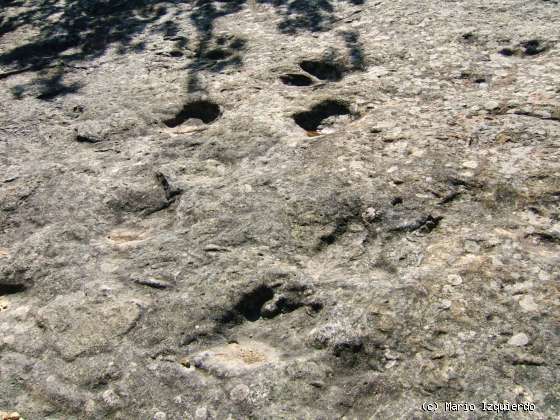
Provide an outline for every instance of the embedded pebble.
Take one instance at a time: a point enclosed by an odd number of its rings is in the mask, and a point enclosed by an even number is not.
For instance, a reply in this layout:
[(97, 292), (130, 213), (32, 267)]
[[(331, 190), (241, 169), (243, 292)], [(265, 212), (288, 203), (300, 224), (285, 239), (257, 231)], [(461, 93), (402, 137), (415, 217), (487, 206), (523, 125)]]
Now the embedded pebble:
[(375, 209), (371, 207), (368, 207), (362, 214), (362, 218), (367, 222), (371, 222), (376, 220), (379, 216), (379, 212)]
[(0, 411), (0, 420), (23, 420), (23, 419), (18, 412), (6, 412)]
[(442, 309), (450, 309), (452, 305), (452, 302), (450, 300), (444, 299), (439, 303), (439, 307)]
[(477, 161), (472, 160), (470, 161), (464, 161), (462, 164), (463, 167), (469, 169), (476, 169), (478, 166), (479, 165)]
[(107, 390), (102, 393), (102, 398), (106, 405), (110, 407), (114, 407), (118, 406), (121, 400), (114, 390), (110, 389)]
[(198, 420), (206, 420), (208, 417), (208, 411), (206, 407), (198, 407), (195, 412), (195, 419)]
[(519, 333), (512, 336), (507, 343), (513, 346), (517, 346), (521, 347), (527, 345), (529, 342), (529, 337), (524, 333)]
[(9, 304), (6, 298), (0, 296), (0, 312), (9, 308)]
[(240, 402), (246, 400), (250, 393), (250, 390), (248, 386), (244, 384), (240, 384), (236, 386), (230, 391), (230, 397), (233, 401), (238, 402)]
[(523, 310), (523, 311), (527, 312), (536, 311), (540, 308), (539, 307), (535, 302), (533, 297), (529, 295), (527, 295), (520, 299), (519, 304)]
[(155, 420), (167, 420), (167, 414), (163, 412), (159, 411), (155, 413), (152, 419)]
[(484, 109), (486, 109), (488, 111), (492, 111), (498, 109), (500, 106), (499, 102), (492, 100), (487, 102), (484, 105)]
[(452, 285), (457, 286), (462, 284), (463, 282), (463, 280), (461, 276), (457, 274), (452, 274), (448, 276), (448, 282)]

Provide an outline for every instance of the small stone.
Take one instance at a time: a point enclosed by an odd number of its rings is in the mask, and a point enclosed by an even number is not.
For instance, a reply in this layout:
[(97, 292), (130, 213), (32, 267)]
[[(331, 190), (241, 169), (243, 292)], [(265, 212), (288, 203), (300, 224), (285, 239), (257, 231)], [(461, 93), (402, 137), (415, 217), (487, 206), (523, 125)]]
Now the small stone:
[(250, 390), (248, 386), (244, 384), (239, 384), (232, 389), (230, 393), (230, 397), (232, 400), (236, 402), (240, 402), (246, 400), (250, 393)]
[(507, 360), (514, 365), (519, 365), (540, 366), (545, 365), (546, 361), (542, 357), (530, 354), (525, 353), (520, 350), (516, 350), (516, 351), (512, 353), (506, 354)]
[(102, 393), (102, 398), (106, 405), (112, 408), (116, 407), (118, 406), (120, 402), (120, 398), (113, 389), (109, 389)]
[(396, 128), (391, 130), (384, 134), (383, 139), (383, 141), (389, 143), (393, 142), (402, 138), (402, 131), (400, 128)]
[(478, 166), (478, 162), (473, 160), (469, 160), (471, 161), (464, 161), (462, 164), (463, 167), (469, 169), (476, 169)]
[(362, 217), (364, 221), (370, 223), (374, 221), (379, 218), (379, 214), (375, 208), (369, 207), (362, 213)]
[(163, 412), (159, 411), (155, 413), (153, 417), (153, 420), (167, 420), (167, 414)]
[(103, 122), (97, 121), (86, 121), (81, 123), (74, 128), (74, 138), (76, 142), (83, 143), (97, 143), (105, 141), (107, 137), (106, 127), (105, 127)]
[(519, 333), (512, 336), (507, 343), (513, 346), (517, 346), (521, 347), (527, 345), (529, 342), (529, 337), (524, 333)]
[(465, 249), (468, 253), (475, 254), (480, 252), (480, 246), (477, 242), (468, 240), (466, 240), (464, 246)]
[(541, 281), (549, 281), (551, 277), (550, 274), (543, 270), (541, 270), (538, 274), (538, 279)]
[(527, 295), (520, 299), (519, 304), (521, 306), (522, 310), (526, 312), (536, 311), (540, 308), (539, 307), (535, 302), (533, 297), (529, 295)]
[(497, 134), (495, 140), (498, 144), (503, 144), (509, 142), (510, 142), (513, 140), (511, 135), (507, 132), (504, 131)]
[(141, 278), (135, 280), (136, 283), (142, 285), (157, 289), (166, 289), (172, 286), (172, 284), (164, 280), (156, 278)]
[(0, 312), (4, 310), (8, 309), (9, 305), (9, 304), (6, 298), (0, 296)]
[(204, 407), (198, 407), (195, 412), (195, 419), (198, 420), (206, 420), (208, 417), (208, 412), (207, 408), (203, 406)]
[(192, 364), (190, 359), (187, 357), (182, 357), (179, 359), (179, 363), (184, 366), (184, 367), (188, 369), (191, 368)]
[(95, 413), (96, 409), (96, 402), (93, 400), (91, 399), (87, 401), (84, 408), (85, 413), (91, 416)]
[(463, 280), (461, 276), (457, 274), (452, 274), (448, 276), (448, 281), (451, 285), (456, 286), (461, 285), (463, 282)]
[(392, 360), (390, 361), (385, 365), (385, 369), (389, 369), (397, 365), (397, 361), (396, 360)]
[(383, 370), (383, 366), (381, 362), (378, 360), (374, 358), (370, 358), (367, 363), (370, 368), (375, 371), (381, 371)]
[(202, 249), (206, 252), (223, 252), (228, 250), (228, 248), (215, 244), (208, 244)]
[(451, 308), (452, 304), (453, 303), (449, 300), (445, 299), (440, 302), (439, 307), (442, 309), (446, 309), (446, 310)]
[(488, 111), (492, 111), (497, 109), (501, 106), (500, 105), (497, 101), (493, 101), (491, 100), (484, 104), (484, 109), (486, 109)]
[(10, 346), (14, 345), (16, 340), (14, 335), (8, 335), (1, 338), (0, 339), (0, 344), (2, 344)]
[(395, 352), (394, 352), (389, 349), (387, 349), (384, 354), (385, 359), (390, 360), (400, 360), (400, 355)]

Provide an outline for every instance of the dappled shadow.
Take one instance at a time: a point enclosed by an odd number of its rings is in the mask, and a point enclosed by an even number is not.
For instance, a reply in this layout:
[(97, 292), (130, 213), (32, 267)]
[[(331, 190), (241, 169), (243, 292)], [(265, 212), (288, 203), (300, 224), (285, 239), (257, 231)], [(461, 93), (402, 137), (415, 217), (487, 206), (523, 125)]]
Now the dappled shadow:
[[(177, 49), (168, 54), (172, 57), (180, 57), (188, 41), (181, 33), (180, 22), (186, 15), (178, 10), (173, 17), (162, 23), (157, 22), (174, 3), (161, 0), (0, 0), (0, 37), (17, 30), (22, 30), (22, 37), (36, 32), (32, 39), (0, 55), (0, 64), (10, 73), (40, 70), (44, 68), (58, 66), (64, 67), (83, 60), (90, 60), (103, 55), (110, 46), (114, 46), (117, 52), (122, 54), (132, 51), (143, 51), (145, 43), (134, 41), (150, 24), (150, 31), (162, 33), (165, 40), (175, 41)], [(334, 9), (336, 0), (191, 0), (182, 3), (192, 3), (192, 8), (186, 16), (196, 29), (197, 43), (193, 61), (188, 65), (189, 76), (188, 91), (192, 92), (202, 90), (197, 74), (202, 70), (220, 72), (229, 67), (240, 67), (243, 62), (243, 54), (246, 48), (245, 40), (227, 35), (215, 33), (215, 23), (217, 19), (240, 12), (252, 1), (271, 6), (282, 18), (278, 26), (279, 31), (286, 34), (294, 34), (305, 31), (315, 32), (329, 30), (336, 19)], [(54, 77), (46, 78), (40, 75), (33, 83), (43, 85), (41, 99), (52, 99), (59, 95), (75, 91), (79, 86), (65, 86), (62, 72)], [(365, 0), (340, 0), (355, 5), (363, 4)], [(356, 50), (357, 39), (347, 41), (350, 49)], [(358, 54), (354, 55), (359, 62)]]
[[(257, 0), (258, 3), (272, 5), (283, 18), (278, 25), (278, 29), (283, 33), (292, 34), (303, 31), (309, 31), (316, 32), (329, 30), (336, 19), (334, 11), (334, 1), (330, 0)], [(356, 5), (364, 4), (366, 0), (343, 0), (349, 3)]]
[[(147, 25), (155, 21), (166, 12), (166, 8), (162, 5), (163, 1), (133, 0), (67, 0), (63, 2), (56, 0), (41, 0), (33, 2), (9, 1), (3, 8), (0, 24), (0, 37), (12, 31), (25, 27), (26, 31), (38, 31), (32, 40), (7, 52), (0, 55), (0, 65), (14, 68), (36, 70), (55, 64), (64, 64), (95, 58), (103, 55), (109, 46), (114, 43), (119, 45), (122, 52), (128, 51), (127, 47), (138, 48), (132, 44), (134, 36), (142, 32)], [(55, 92), (64, 93), (73, 87), (62, 87), (63, 75), (59, 75), (55, 80), (41, 80), (33, 82), (59, 88), (52, 89), (41, 99), (51, 99), (57, 96)], [(22, 6), (28, 6), (22, 9), (14, 9)]]
[[(159, 1), (137, 0), (116, 0), (108, 1), (68, 0), (63, 3), (53, 0), (44, 0), (34, 3), (32, 8), (27, 8), (16, 16), (3, 17), (0, 28), (0, 35), (26, 25), (39, 30), (39, 34), (33, 40), (6, 53), (0, 55), (0, 65), (23, 65), (47, 63), (59, 58), (67, 60), (78, 60), (94, 58), (103, 54), (111, 43), (130, 44), (134, 36), (142, 31), (146, 25), (154, 21), (166, 12), (165, 6), (158, 6)], [(21, 5), (21, 1), (14, 4)]]
[[(212, 53), (224, 50), (216, 49), (216, 45), (221, 43), (219, 37), (224, 35), (214, 35), (214, 24), (216, 19), (241, 11), (250, 2), (247, 0), (198, 0), (195, 4), (195, 9), (190, 18), (197, 29), (199, 42), (196, 54), (196, 59), (189, 67), (189, 80), (187, 88), (189, 93), (205, 90), (200, 83), (198, 76), (198, 71), (203, 69), (218, 73), (228, 67), (238, 67), (242, 65), (242, 51), (246, 48), (243, 40), (238, 39), (237, 53), (232, 53), (227, 60), (216, 60), (212, 62)], [(283, 33), (295, 35), (299, 32), (316, 32), (330, 30), (336, 19), (334, 8), (335, 1), (331, 0), (255, 0), (259, 4), (272, 6), (282, 19), (278, 25), (278, 30)], [(357, 69), (363, 67), (363, 56), (356, 34), (350, 34), (347, 43), (352, 55), (352, 61)], [(355, 5), (362, 5), (366, 0), (343, 0)]]
[(334, 20), (334, 11), (333, 2), (328, 0), (259, 0), (259, 3), (265, 3), (273, 5), (284, 18), (278, 26), (279, 30), (284, 33), (294, 34), (302, 30), (306, 30), (315, 32), (327, 30), (329, 26)]
[[(242, 66), (242, 61), (241, 54), (235, 53), (243, 50), (245, 45), (245, 41), (237, 38), (228, 40), (227, 35), (214, 35), (214, 23), (218, 18), (239, 12), (244, 8), (246, 0), (219, 1), (205, 0), (198, 0), (195, 4), (195, 8), (190, 16), (190, 20), (194, 25), (198, 33), (198, 44), (195, 54), (195, 59), (189, 67), (189, 78), (187, 89), (189, 93), (204, 90), (200, 83), (198, 76), (199, 71), (205, 69), (214, 72), (219, 72), (230, 66)], [(223, 47), (227, 44), (226, 48)]]
[(359, 39), (359, 34), (353, 31), (344, 31), (342, 35), (345, 41), (347, 50), (348, 50), (351, 65), (353, 70), (357, 70), (362, 71), (366, 68), (365, 62), (364, 51), (363, 46)]

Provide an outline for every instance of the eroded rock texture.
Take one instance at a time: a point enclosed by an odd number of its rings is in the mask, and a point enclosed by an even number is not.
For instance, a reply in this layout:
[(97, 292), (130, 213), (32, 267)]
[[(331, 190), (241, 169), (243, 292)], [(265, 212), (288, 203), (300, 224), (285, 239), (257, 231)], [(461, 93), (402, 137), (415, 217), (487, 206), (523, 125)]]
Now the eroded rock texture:
[(552, 419), (560, 412), (559, 306), (560, 182), (560, 5), (542, 0), (413, 1), (409, 0), (232, 0), (160, 1), (4, 0), (0, 14), (0, 409), (27, 419), (55, 419), (396, 418), (482, 418), (489, 413), (423, 413), (423, 401), (501, 401), (535, 403), (534, 413), (508, 413), (505, 418)]

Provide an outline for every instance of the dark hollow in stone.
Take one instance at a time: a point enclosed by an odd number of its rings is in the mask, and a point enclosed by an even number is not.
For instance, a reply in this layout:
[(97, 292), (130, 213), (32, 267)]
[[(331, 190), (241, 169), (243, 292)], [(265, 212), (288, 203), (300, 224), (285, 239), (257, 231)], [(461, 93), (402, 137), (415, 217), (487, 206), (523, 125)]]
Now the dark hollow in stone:
[(504, 48), (498, 52), (504, 56), (513, 56), (515, 52), (510, 48)]
[(294, 86), (308, 86), (313, 84), (313, 80), (307, 76), (302, 74), (285, 74), (280, 76), (280, 79), (284, 84)]
[(546, 48), (542, 46), (539, 40), (531, 40), (524, 42), (520, 45), (525, 49), (524, 54), (530, 56), (537, 55), (545, 51), (547, 49)]
[(178, 58), (183, 56), (184, 55), (181, 51), (177, 50), (173, 50), (169, 52), (169, 55), (172, 57)]
[(333, 352), (336, 357), (340, 357), (344, 352), (353, 353), (360, 353), (363, 349), (363, 343), (358, 340), (350, 340), (346, 342), (338, 343), (334, 346)]
[(469, 32), (462, 35), (462, 39), (466, 42), (471, 42), (475, 41), (477, 37), (476, 36), (474, 33), (470, 32)]
[(219, 61), (217, 60), (223, 60), (231, 56), (233, 54), (229, 51), (221, 48), (217, 48), (207, 52), (205, 56), (207, 59)]
[(255, 321), (261, 318), (261, 314), (263, 305), (274, 297), (274, 292), (272, 288), (265, 285), (261, 285), (247, 294), (243, 295), (239, 302), (234, 306), (234, 311), (242, 315), (249, 321)]
[(338, 81), (342, 79), (343, 75), (343, 71), (342, 67), (338, 64), (320, 60), (305, 60), (300, 63), (300, 68), (306, 72), (316, 77), (321, 80)]
[(291, 298), (282, 297), (276, 302), (276, 306), (273, 310), (262, 313), (263, 318), (267, 318), (269, 319), (273, 318), (282, 313), (289, 313), (294, 311), (305, 305), (300, 300)]
[(203, 123), (208, 124), (216, 120), (221, 115), (221, 111), (218, 105), (209, 101), (201, 100), (203, 101), (197, 101), (186, 104), (180, 112), (174, 117), (167, 120), (163, 121), (166, 126), (173, 128), (178, 126), (190, 119), (200, 119)]
[(25, 286), (21, 284), (0, 284), (0, 296), (7, 295), (9, 295), (23, 292), (27, 289), (26, 288)]
[(316, 131), (323, 120), (332, 116), (347, 115), (352, 115), (348, 105), (342, 102), (334, 100), (326, 100), (312, 107), (311, 110), (297, 113), (292, 116), (297, 125), (307, 131)]
[(398, 225), (398, 226), (391, 228), (390, 231), (410, 232), (419, 231), (423, 233), (429, 233), (438, 226), (440, 222), (443, 218), (442, 216), (435, 216), (429, 215), (427, 216), (423, 216), (411, 221), (407, 221)]
[(77, 134), (75, 138), (76, 141), (80, 143), (91, 143), (91, 144), (100, 142), (102, 140), (98, 137), (90, 136), (85, 135)]

